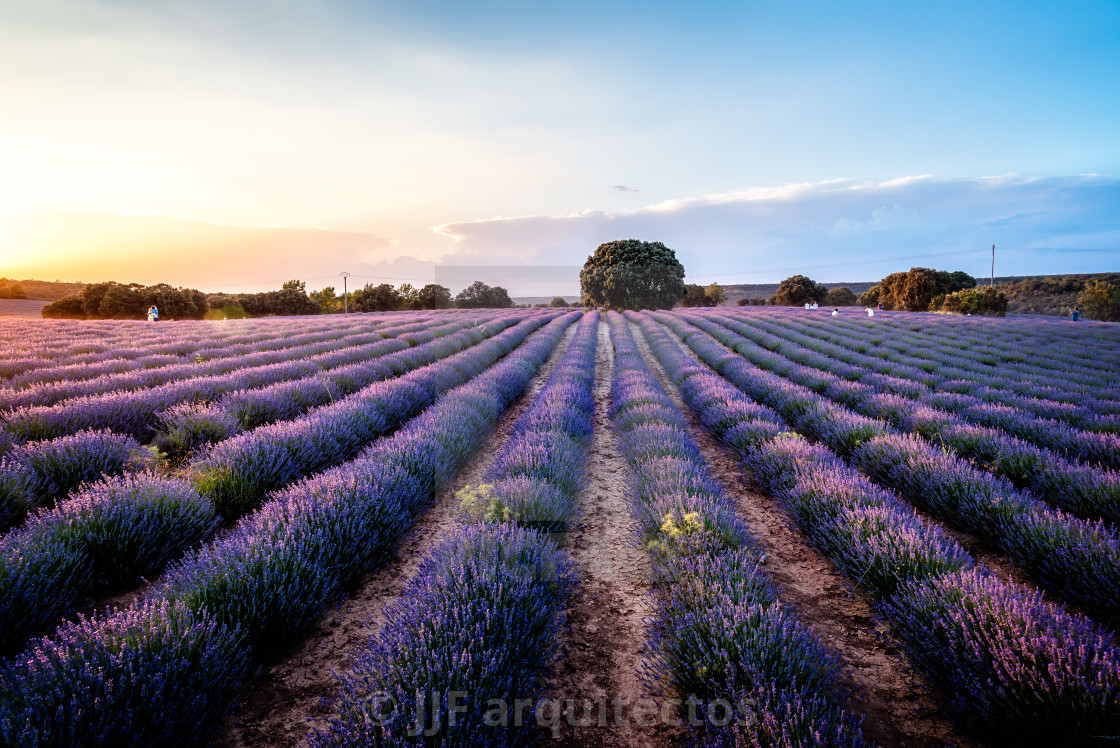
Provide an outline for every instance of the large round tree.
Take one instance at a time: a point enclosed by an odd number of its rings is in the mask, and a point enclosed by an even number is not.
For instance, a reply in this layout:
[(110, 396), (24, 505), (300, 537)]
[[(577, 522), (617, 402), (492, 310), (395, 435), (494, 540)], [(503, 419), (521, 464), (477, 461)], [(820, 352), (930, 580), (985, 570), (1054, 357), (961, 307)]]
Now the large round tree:
[(775, 296), (776, 305), (793, 306), (801, 306), (806, 303), (825, 301), (828, 291), (827, 287), (803, 275), (795, 275), (781, 281)]
[(684, 268), (677, 259), (674, 251), (660, 242), (645, 242), (628, 238), (601, 244), (585, 263), (580, 275), (582, 299), (585, 306), (613, 309), (670, 309), (685, 295)]

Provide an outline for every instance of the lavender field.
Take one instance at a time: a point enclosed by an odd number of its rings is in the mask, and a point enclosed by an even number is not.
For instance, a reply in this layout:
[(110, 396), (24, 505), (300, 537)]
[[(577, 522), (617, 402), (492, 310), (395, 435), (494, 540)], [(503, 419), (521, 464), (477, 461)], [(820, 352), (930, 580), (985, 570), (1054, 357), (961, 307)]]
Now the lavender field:
[(1120, 732), (1120, 325), (885, 312), (877, 315), (763, 307), (617, 313), (560, 309), (460, 310), (205, 322), (0, 320), (0, 739), (3, 745), (313, 745), (935, 746), (1116, 745)]

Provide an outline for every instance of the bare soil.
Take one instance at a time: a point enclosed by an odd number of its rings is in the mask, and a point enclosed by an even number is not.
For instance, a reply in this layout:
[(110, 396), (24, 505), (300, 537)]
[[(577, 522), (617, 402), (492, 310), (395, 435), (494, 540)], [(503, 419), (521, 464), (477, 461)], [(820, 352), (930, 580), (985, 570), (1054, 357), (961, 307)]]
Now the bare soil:
[(338, 695), (338, 680), (334, 675), (348, 669), (353, 655), (367, 646), (385, 620), (385, 613), (400, 595), (405, 583), (415, 575), (424, 554), (458, 523), (454, 494), (464, 486), (478, 484), (500, 446), (506, 441), (513, 426), (547, 380), (575, 333), (578, 321), (570, 326), (559, 344), (534, 377), (522, 398), (509, 409), (478, 453), (479, 458), (457, 476), (399, 542), (388, 563), (367, 575), (346, 600), (327, 614), (302, 643), (267, 660), (244, 689), (243, 696), (215, 744), (222, 747), (272, 745), (294, 746), (300, 743), (318, 722), (331, 716), (330, 702)]
[(792, 605), (801, 619), (842, 656), (845, 673), (857, 689), (853, 712), (865, 715), (862, 732), (881, 746), (975, 746), (940, 711), (940, 702), (935, 692), (907, 662), (889, 624), (877, 616), (869, 599), (854, 590), (846, 578), (836, 571), (829, 560), (807, 543), (775, 499), (753, 491), (733, 454), (717, 442), (697, 420), (651, 352), (639, 328), (631, 322), (631, 327), (646, 362), (689, 421), (690, 431), (720, 484), (734, 501), (766, 553), (766, 567), (781, 587), (781, 598)]
[(23, 299), (0, 299), (0, 319), (42, 320), (41, 310), (48, 302), (39, 300)]
[[(990, 569), (1001, 580), (1009, 581), (1042, 594), (1043, 599), (1051, 603), (1064, 606), (1069, 612), (1092, 619), (1090, 615), (1080, 606), (1065, 599), (1063, 595), (1039, 583), (1034, 575), (1015, 562), (1005, 554), (992, 548), (989, 544), (957, 525), (937, 519), (931, 514), (916, 506), (910, 505), (925, 523), (938, 527), (946, 534), (958, 542), (974, 559), (978, 567)], [(690, 356), (697, 360), (691, 349), (681, 343), (681, 348)], [(729, 352), (735, 352), (717, 341), (715, 342)], [(1097, 624), (1109, 628), (1106, 624)]]
[(678, 730), (664, 724), (657, 695), (648, 691), (640, 675), (646, 646), (646, 618), (651, 614), (651, 591), (648, 579), (648, 559), (638, 545), (626, 498), (629, 469), (620, 452), (608, 415), (613, 354), (606, 323), (600, 322), (596, 364), (594, 430), (587, 468), (588, 482), (577, 501), (578, 519), (564, 545), (580, 571), (578, 590), (566, 612), (567, 622), (562, 643), (564, 654), (544, 683), (544, 696), (565, 703), (565, 717), (545, 742), (558, 746), (616, 746), (632, 748), (669, 745)]

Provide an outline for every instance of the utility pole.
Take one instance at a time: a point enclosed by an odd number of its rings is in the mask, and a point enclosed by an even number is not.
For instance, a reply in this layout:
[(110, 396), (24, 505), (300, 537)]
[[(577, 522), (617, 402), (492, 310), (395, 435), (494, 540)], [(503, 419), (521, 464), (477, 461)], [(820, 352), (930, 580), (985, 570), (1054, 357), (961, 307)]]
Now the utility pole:
[(995, 244), (993, 244), (992, 247), (991, 278), (990, 276), (990, 288), (994, 286), (994, 272), (995, 250)]
[(340, 275), (343, 279), (344, 283), (344, 313), (348, 315), (348, 302), (347, 283), (347, 279), (351, 274), (348, 272), (341, 272)]

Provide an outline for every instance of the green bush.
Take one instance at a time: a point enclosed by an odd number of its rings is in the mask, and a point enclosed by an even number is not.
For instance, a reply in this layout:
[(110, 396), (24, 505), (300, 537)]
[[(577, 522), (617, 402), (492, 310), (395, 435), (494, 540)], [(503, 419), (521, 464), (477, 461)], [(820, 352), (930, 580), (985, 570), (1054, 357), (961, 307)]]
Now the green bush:
[(961, 314), (1005, 316), (1008, 306), (1008, 300), (1005, 295), (991, 287), (987, 287), (982, 290), (972, 289), (965, 289), (945, 295), (942, 301), (938, 307), (934, 307), (935, 300), (931, 304), (931, 309), (939, 308), (943, 311)]
[(585, 306), (616, 310), (671, 309), (685, 296), (684, 268), (677, 259), (674, 251), (660, 242), (644, 242), (633, 238), (601, 244), (587, 260), (580, 274), (582, 301)]

